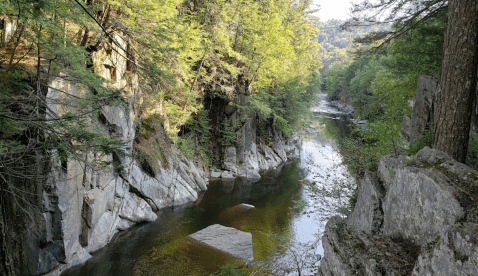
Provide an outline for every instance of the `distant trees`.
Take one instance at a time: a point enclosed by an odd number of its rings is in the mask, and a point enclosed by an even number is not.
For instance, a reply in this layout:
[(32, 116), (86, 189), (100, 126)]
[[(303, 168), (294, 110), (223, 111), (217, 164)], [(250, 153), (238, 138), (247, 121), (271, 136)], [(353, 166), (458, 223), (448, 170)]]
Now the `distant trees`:
[(329, 66), (336, 62), (341, 62), (352, 57), (353, 53), (358, 50), (355, 41), (357, 39), (367, 35), (370, 32), (384, 32), (390, 30), (390, 24), (386, 24), (367, 26), (352, 26), (345, 28), (342, 27), (346, 22), (343, 20), (332, 19), (325, 22), (317, 22), (315, 25), (317, 29), (317, 39), (319, 43), (323, 65), (321, 72), (322, 77), (324, 78)]

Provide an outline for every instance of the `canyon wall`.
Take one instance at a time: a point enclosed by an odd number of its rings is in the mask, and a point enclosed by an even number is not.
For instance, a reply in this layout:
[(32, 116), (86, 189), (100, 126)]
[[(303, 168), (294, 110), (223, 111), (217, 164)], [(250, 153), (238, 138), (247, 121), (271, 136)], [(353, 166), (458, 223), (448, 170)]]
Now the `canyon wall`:
[[(33, 159), (18, 159), (30, 165), (27, 174), (33, 178), (13, 177), (6, 184), (20, 193), (3, 198), (2, 215), (2, 260), (6, 267), (1, 270), (11, 270), (17, 275), (58, 275), (67, 268), (82, 263), (91, 257), (91, 253), (106, 245), (117, 232), (124, 230), (135, 224), (157, 219), (156, 211), (165, 207), (178, 205), (196, 200), (199, 194), (207, 189), (210, 172), (201, 162), (188, 160), (172, 143), (160, 122), (151, 125), (149, 135), (141, 135), (138, 128), (142, 93), (138, 76), (118, 45), (104, 43), (102, 47), (90, 53), (95, 73), (110, 81), (111, 85), (122, 92), (122, 106), (104, 106), (96, 119), (91, 117), (89, 126), (103, 131), (107, 137), (120, 142), (122, 154), (112, 153), (101, 157), (94, 151), (83, 153), (66, 161), (59, 161), (54, 151), (38, 151)], [(286, 140), (274, 130), (273, 143), (266, 147), (256, 135), (257, 116), (252, 111), (242, 115), (240, 110), (233, 109), (227, 120), (248, 119), (238, 130), (235, 145), (225, 148), (221, 176), (227, 178), (238, 176), (255, 179), (260, 179), (259, 172), (274, 168), (292, 158), (297, 158), (299, 152), (295, 144), (299, 141), (296, 134)], [(70, 83), (66, 75), (50, 81), (46, 97), (52, 101), (48, 104), (47, 119), (53, 119), (68, 112), (73, 108), (67, 104), (70, 97), (78, 97), (93, 92)], [(128, 42), (117, 33), (114, 38), (124, 50), (129, 48)], [(236, 97), (239, 103), (247, 105), (247, 95), (239, 92)], [(109, 165), (107, 169), (98, 167), (98, 163), (91, 160), (99, 160)]]

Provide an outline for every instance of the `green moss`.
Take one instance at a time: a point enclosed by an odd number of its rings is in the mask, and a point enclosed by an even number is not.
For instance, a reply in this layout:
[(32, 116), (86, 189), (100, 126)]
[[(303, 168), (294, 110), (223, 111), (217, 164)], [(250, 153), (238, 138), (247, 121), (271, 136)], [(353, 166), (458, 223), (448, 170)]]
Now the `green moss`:
[(160, 144), (155, 144), (154, 147), (156, 155), (160, 161), (162, 165), (163, 168), (166, 169), (169, 167), (169, 164), (166, 156), (159, 145)]

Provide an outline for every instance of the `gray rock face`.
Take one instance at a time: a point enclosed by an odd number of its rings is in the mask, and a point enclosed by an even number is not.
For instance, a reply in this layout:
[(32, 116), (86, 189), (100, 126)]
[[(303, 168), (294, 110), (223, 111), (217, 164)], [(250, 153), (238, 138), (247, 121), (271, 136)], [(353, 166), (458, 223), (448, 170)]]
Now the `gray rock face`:
[(404, 115), (402, 121), (402, 127), (400, 131), (400, 135), (406, 139), (408, 141), (410, 141), (410, 136), (411, 120), (410, 116), (406, 115)]
[(153, 221), (158, 217), (152, 210), (150, 205), (146, 201), (134, 194), (128, 193), (127, 195), (120, 204), (121, 206), (119, 214), (119, 218), (125, 219), (137, 223), (149, 221)]
[(443, 235), (437, 235), (433, 241), (423, 249), (417, 261), (414, 269), (412, 275), (416, 276), (425, 275), (443, 276), (454, 275), (458, 276), (473, 275), (478, 275), (478, 224), (464, 223), (465, 224), (456, 225)]
[(335, 216), (328, 221), (322, 239), (325, 255), (321, 262), (318, 275), (322, 276), (337, 275), (343, 276), (358, 275), (368, 275), (372, 276), (387, 275), (408, 275), (411, 271), (413, 267), (414, 259), (401, 245), (391, 240), (389, 237), (377, 235), (371, 235), (348, 226), (342, 218)]
[(386, 191), (388, 191), (390, 186), (393, 182), (396, 175), (395, 169), (402, 168), (408, 165), (407, 161), (404, 158), (400, 156), (398, 157), (394, 157), (390, 155), (382, 156), (382, 157), (380, 161), (377, 173)]
[(464, 217), (464, 211), (455, 197), (455, 190), (449, 184), (446, 177), (441, 173), (434, 169), (428, 169), (409, 167), (395, 170), (396, 176), (390, 187), (383, 204), (384, 217), (383, 228), (383, 233), (392, 236), (400, 236), (409, 239), (418, 244), (423, 244), (429, 239), (434, 237), (444, 230), (448, 228)]
[(276, 139), (273, 144), (272, 147), (273, 151), (282, 159), (282, 162), (286, 162), (287, 160), (287, 155), (285, 151), (283, 143), (281, 139)]
[(299, 142), (300, 142), (300, 138), (297, 132), (294, 132), (287, 140), (285, 145), (284, 148), (288, 160), (292, 160), (297, 159), (300, 157), (300, 152), (298, 148)]
[[(410, 275), (413, 269), (413, 275), (478, 275), (478, 218), (478, 212), (473, 187), (478, 184), (478, 172), (454, 160), (442, 152), (426, 147), (416, 154), (414, 162), (409, 163), (400, 157), (384, 156), (381, 160), (378, 173), (384, 187), (375, 179), (374, 174), (367, 172), (359, 189), (359, 194), (355, 208), (345, 221), (338, 217), (332, 218), (327, 224), (323, 238), (325, 256), (320, 267), (320, 275)], [(370, 258), (370, 254), (375, 248), (382, 249)], [(406, 258), (406, 266), (401, 262)], [(399, 238), (400, 242), (391, 239)]]
[(217, 224), (210, 226), (195, 233), (190, 235), (189, 237), (213, 247), (231, 255), (242, 259), (248, 262), (254, 261), (253, 260), (252, 241), (252, 237), (251, 233), (240, 231), (230, 227), (227, 227)]
[[(172, 148), (172, 144), (164, 143), (162, 150), (173, 153), (165, 156), (165, 160), (156, 160), (158, 169), (153, 176), (145, 171), (134, 159), (128, 156), (133, 154), (133, 142), (135, 138), (137, 116), (134, 112), (132, 100), (138, 85), (137, 76), (127, 81), (120, 78), (126, 73), (126, 59), (118, 55), (116, 50), (101, 49), (93, 54), (93, 61), (98, 74), (110, 80), (112, 71), (117, 73), (114, 86), (123, 91), (126, 104), (131, 106), (127, 109), (105, 106), (102, 110), (98, 121), (91, 120), (91, 124), (103, 131), (107, 137), (121, 142), (126, 156), (109, 155), (101, 157), (102, 161), (121, 164), (121, 171), (95, 169), (91, 161), (95, 157), (95, 153), (86, 153), (77, 160), (67, 160), (66, 167), (53, 157), (43, 188), (38, 192), (42, 195), (40, 204), (42, 210), (38, 233), (32, 234), (25, 228), (25, 235), (38, 235), (45, 241), (38, 241), (33, 237), (21, 241), (38, 251), (28, 255), (28, 262), (32, 266), (20, 274), (36, 275), (40, 274), (57, 275), (66, 268), (83, 262), (90, 257), (90, 253), (95, 251), (106, 245), (117, 232), (128, 228), (137, 223), (156, 220), (157, 216), (154, 211), (167, 206), (177, 205), (198, 199), (198, 192), (207, 189), (208, 180), (205, 172)], [(53, 99), (61, 99), (67, 93), (76, 96), (81, 96), (89, 92), (61, 79), (52, 80), (47, 97)], [(52, 103), (49, 107), (48, 117), (64, 114), (70, 110)], [(127, 48), (126, 41), (117, 37), (122, 47)], [(36, 249), (39, 244), (45, 244), (44, 248)], [(115, 71), (108, 70), (115, 66)]]
[(298, 158), (300, 153), (296, 146), (299, 141), (299, 137), (297, 133), (294, 133), (288, 140), (285, 145), (279, 137), (276, 137), (272, 147), (262, 144), (258, 145), (254, 142), (250, 142), (250, 150), (242, 154), (237, 154), (243, 156), (243, 162), (238, 165), (237, 171), (237, 175), (249, 179), (260, 179), (260, 175), (259, 172), (262, 172), (277, 168), (281, 164), (290, 159)]
[(234, 147), (227, 147), (223, 158), (223, 168), (234, 173), (237, 173), (237, 168), (236, 161), (237, 163), (236, 152), (236, 148)]
[(384, 195), (384, 190), (380, 183), (379, 183), (375, 174), (367, 171), (361, 184), (359, 187), (357, 202), (354, 209), (347, 219), (347, 224), (355, 227), (359, 230), (369, 234), (373, 234), (378, 233), (382, 226), (383, 218), (382, 202)]
[(424, 130), (429, 128), (429, 126), (433, 124), (433, 111), (432, 106), (435, 95), (437, 89), (438, 81), (435, 77), (427, 76), (420, 76), (418, 80), (417, 87), (414, 98), (410, 102), (410, 110), (412, 113), (411, 117), (402, 119), (404, 123), (401, 132), (404, 137), (410, 142), (412, 142), (421, 135)]

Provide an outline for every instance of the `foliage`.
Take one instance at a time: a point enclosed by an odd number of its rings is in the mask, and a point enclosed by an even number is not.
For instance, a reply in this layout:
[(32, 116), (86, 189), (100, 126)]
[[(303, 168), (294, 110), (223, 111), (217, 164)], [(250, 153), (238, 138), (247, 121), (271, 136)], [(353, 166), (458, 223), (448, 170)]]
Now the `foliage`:
[(223, 127), (221, 130), (221, 136), (222, 136), (219, 140), (220, 144), (224, 147), (227, 147), (232, 146), (235, 144), (237, 136), (229, 120), (225, 119), (223, 122)]
[(247, 275), (247, 272), (243, 269), (235, 269), (233, 264), (229, 263), (227, 263), (221, 267), (220, 276), (243, 276)]
[(348, 138), (343, 138), (338, 140), (338, 146), (341, 153), (344, 158), (343, 162), (348, 168), (348, 169), (353, 176), (358, 177), (363, 176), (365, 170), (374, 171), (378, 168), (378, 163), (380, 160), (381, 155), (385, 153), (375, 146), (374, 143), (365, 143), (355, 137), (350, 137)]
[(444, 0), (423, 1), (405, 0), (385, 0), (379, 1), (363, 0), (360, 2), (354, 3), (350, 11), (352, 16), (343, 26), (348, 27), (367, 26), (393, 22), (400, 24), (400, 28), (395, 28), (394, 30), (386, 32), (376, 32), (361, 40), (370, 43), (378, 40), (382, 41), (382, 46), (396, 38), (413, 30), (418, 26), (428, 23), (428, 21), (433, 20), (447, 9), (448, 1)]
[(478, 170), (478, 135), (475, 133), (471, 133), (470, 135), (470, 139), (468, 148), (467, 165), (474, 168)]
[(372, 32), (384, 32), (390, 30), (390, 24), (365, 25), (363, 26), (351, 26), (347, 28), (343, 28), (344, 20), (331, 19), (325, 22), (316, 22), (315, 25), (318, 31), (316, 40), (317, 39), (319, 44), (323, 66), (321, 70), (321, 77), (324, 78), (330, 66), (335, 63), (340, 63), (345, 61), (350, 58), (352, 54), (358, 50), (355, 41), (356, 39), (364, 36)]
[(352, 211), (355, 207), (358, 197), (358, 192), (354, 192), (350, 199), (349, 200), (350, 208)]
[[(158, 95), (147, 102), (148, 111), (145, 116), (158, 113), (164, 118), (166, 129), (172, 138), (178, 133), (180, 126), (187, 122), (190, 114), (198, 112), (201, 108), (200, 99), (215, 94), (230, 100), (235, 86), (246, 80), (251, 94), (261, 94), (252, 101), (266, 115), (272, 114), (267, 95), (275, 97), (282, 94), (280, 86), (296, 78), (304, 88), (310, 76), (319, 69), (317, 45), (310, 40), (315, 34), (310, 13), (308, 0), (283, 1), (221, 0), (205, 1), (168, 1), (148, 7), (148, 11), (144, 11), (144, 1), (113, 2), (126, 11), (125, 21), (135, 34), (141, 44), (146, 46), (144, 56), (150, 56), (143, 67), (146, 71), (151, 92)], [(138, 20), (148, 24), (137, 24)], [(179, 13), (173, 12), (176, 6)]]
[[(106, 154), (122, 154), (121, 146), (122, 142), (108, 139), (104, 132), (90, 124), (102, 115), (102, 110), (105, 105), (115, 105), (125, 107), (119, 92), (111, 87), (107, 81), (96, 74), (85, 64), (90, 64), (90, 53), (78, 43), (78, 33), (71, 32), (76, 28), (83, 27), (98, 31), (98, 26), (92, 23), (90, 18), (75, 2), (63, 0), (57, 1), (6, 1), (0, 3), (0, 18), (16, 24), (15, 38), (2, 47), (0, 51), (7, 58), (0, 61), (0, 124), (2, 128), (0, 140), (0, 155), (2, 162), (12, 164), (16, 162), (19, 154), (25, 157), (34, 150), (46, 150), (61, 161), (65, 161), (70, 158), (83, 158), (88, 151), (95, 151), (98, 157), (96, 165), (109, 165), (99, 159)], [(55, 87), (49, 87), (51, 80)]]
[(289, 210), (295, 211), (299, 211), (303, 209), (304, 207), (305, 209), (306, 203), (304, 201), (300, 200), (293, 200), (292, 203), (293, 201), (293, 206), (289, 208), (291, 209)]
[[(446, 11), (423, 23), (407, 33), (394, 39), (380, 51), (361, 55), (341, 63), (332, 64), (325, 76), (326, 91), (331, 98), (340, 98), (351, 103), (359, 117), (370, 120), (367, 124), (367, 130), (357, 129), (354, 136), (339, 140), (338, 144), (353, 174), (361, 175), (364, 169), (371, 169), (377, 167), (380, 156), (392, 152), (396, 154), (401, 153), (399, 132), (401, 128), (403, 115), (408, 113), (407, 109), (408, 99), (414, 95), (418, 78), (421, 74), (438, 75), (440, 70), (442, 55), (443, 34), (445, 29)], [(402, 24), (394, 24), (393, 31), (402, 28)], [(424, 139), (430, 139), (427, 135)]]
[(426, 146), (431, 147), (432, 147), (434, 136), (434, 132), (432, 131), (424, 131), (423, 134), (410, 144), (407, 150), (406, 149), (407, 154), (411, 155), (415, 155), (417, 153)]

